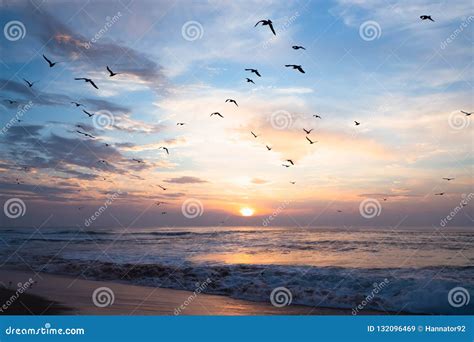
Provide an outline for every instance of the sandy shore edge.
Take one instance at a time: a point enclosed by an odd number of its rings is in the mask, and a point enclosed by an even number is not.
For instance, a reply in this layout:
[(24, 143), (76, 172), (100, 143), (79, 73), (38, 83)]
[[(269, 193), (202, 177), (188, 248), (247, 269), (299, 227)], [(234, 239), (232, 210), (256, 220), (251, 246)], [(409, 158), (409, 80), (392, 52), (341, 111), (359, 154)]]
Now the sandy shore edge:
[[(0, 270), (0, 278), (4, 287), (0, 294), (0, 306), (8, 300), (18, 290), (17, 286), (33, 280), (33, 285), (25, 290), (11, 306), (10, 313), (5, 309), (0, 314), (22, 314), (109, 315), (351, 315), (351, 309), (343, 309), (321, 308), (295, 305), (291, 305), (280, 308), (275, 307), (269, 303), (262, 303), (236, 299), (223, 296), (205, 294), (179, 290), (141, 286), (110, 282), (89, 280), (67, 276), (42, 273), (36, 273), (32, 271)], [(94, 303), (92, 294), (102, 288), (103, 297)], [(113, 304), (104, 307), (100, 307), (103, 303), (111, 301), (111, 293), (113, 293)], [(384, 314), (381, 312), (363, 311), (358, 314)]]

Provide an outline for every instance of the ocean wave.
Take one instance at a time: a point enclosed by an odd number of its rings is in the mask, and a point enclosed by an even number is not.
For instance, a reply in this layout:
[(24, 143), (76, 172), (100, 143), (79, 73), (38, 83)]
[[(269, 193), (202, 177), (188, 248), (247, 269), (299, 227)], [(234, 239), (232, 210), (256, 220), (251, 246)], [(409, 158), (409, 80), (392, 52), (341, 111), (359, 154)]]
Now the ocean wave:
[[(270, 265), (196, 265), (188, 262), (181, 266), (158, 264), (123, 264), (77, 260), (56, 261), (42, 271), (72, 275), (81, 274), (91, 279), (113, 281), (125, 281), (133, 284), (194, 291), (197, 282), (201, 282), (209, 278), (211, 282), (206, 289), (206, 293), (223, 295), (247, 300), (268, 302), (273, 288), (284, 286), (291, 292), (294, 304), (321, 307), (343, 308), (352, 309), (363, 302), (365, 309), (393, 312), (405, 312), (423, 314), (465, 314), (474, 312), (474, 307), (472, 303), (462, 308), (454, 308), (449, 305), (448, 298), (449, 290), (461, 284), (472, 293), (474, 289), (474, 267), (438, 267), (375, 269)], [(367, 303), (366, 297), (372, 293), (375, 285), (386, 281), (386, 286), (382, 289)]]

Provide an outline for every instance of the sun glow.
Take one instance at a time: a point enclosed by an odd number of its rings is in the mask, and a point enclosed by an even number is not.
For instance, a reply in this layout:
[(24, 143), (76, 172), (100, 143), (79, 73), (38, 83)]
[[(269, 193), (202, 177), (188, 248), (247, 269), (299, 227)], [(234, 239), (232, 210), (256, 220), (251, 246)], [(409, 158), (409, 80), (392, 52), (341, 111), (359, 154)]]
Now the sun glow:
[(254, 209), (247, 207), (245, 207), (240, 209), (240, 212), (242, 216), (247, 216), (245, 217), (252, 216), (254, 213)]

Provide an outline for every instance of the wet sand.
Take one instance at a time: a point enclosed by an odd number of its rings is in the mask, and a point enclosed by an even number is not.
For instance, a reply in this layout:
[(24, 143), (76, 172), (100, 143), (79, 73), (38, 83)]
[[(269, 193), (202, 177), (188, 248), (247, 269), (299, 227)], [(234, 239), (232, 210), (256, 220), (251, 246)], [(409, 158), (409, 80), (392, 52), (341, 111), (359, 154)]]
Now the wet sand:
[[(78, 278), (25, 271), (0, 270), (0, 280), (5, 284), (25, 283), (30, 278), (36, 281), (34, 285), (21, 295), (21, 301), (15, 305), (15, 310), (3, 314), (26, 314), (105, 315), (246, 315), (351, 315), (351, 310), (345, 309), (317, 308), (295, 305), (291, 305), (280, 308), (275, 307), (269, 303), (262, 303), (236, 299), (218, 295), (198, 294), (188, 291), (177, 290), (99, 281), (94, 281)], [(113, 290), (114, 301), (112, 305), (101, 307), (96, 306), (92, 299), (94, 291), (102, 286)], [(15, 292), (15, 284), (8, 290), (0, 291), (0, 306)], [(382, 314), (381, 312), (363, 311), (358, 314)], [(104, 296), (105, 301), (111, 299)]]

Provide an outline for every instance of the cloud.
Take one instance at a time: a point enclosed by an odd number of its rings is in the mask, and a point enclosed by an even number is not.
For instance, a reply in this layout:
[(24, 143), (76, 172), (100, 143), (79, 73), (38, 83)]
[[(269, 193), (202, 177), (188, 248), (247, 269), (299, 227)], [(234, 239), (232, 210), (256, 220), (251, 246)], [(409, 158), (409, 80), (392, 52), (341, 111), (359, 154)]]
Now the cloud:
[(164, 181), (168, 183), (185, 184), (190, 184), (207, 183), (207, 181), (199, 178), (197, 177), (187, 176), (183, 176), (175, 178), (167, 179)]
[(251, 183), (256, 184), (265, 184), (269, 183), (269, 181), (264, 179), (258, 178), (253, 178), (251, 181)]
[(49, 53), (53, 55), (57, 58), (73, 60), (77, 66), (78, 63), (92, 71), (99, 69), (102, 70), (104, 66), (113, 63), (120, 72), (129, 76), (134, 76), (156, 90), (165, 88), (167, 81), (162, 72), (162, 67), (144, 53), (138, 51), (124, 45), (102, 39), (91, 44), (88, 39), (82, 35), (76, 32), (62, 22), (53, 15), (45, 11), (39, 12), (35, 11), (29, 5), (28, 12), (31, 22), (35, 24), (35, 28), (30, 30), (31, 34), (35, 35), (46, 47)]

